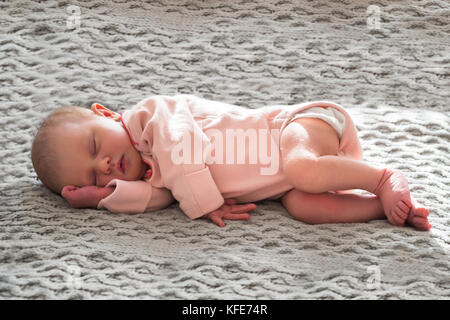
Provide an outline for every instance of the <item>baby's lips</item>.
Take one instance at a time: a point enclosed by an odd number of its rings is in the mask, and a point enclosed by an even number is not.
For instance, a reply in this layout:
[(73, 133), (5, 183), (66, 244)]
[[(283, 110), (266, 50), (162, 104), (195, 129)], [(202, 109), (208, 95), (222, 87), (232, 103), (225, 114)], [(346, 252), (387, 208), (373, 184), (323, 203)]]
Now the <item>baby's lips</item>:
[(122, 164), (122, 159), (124, 158), (120, 157), (118, 161), (116, 162), (115, 167), (116, 170), (123, 173), (124, 169), (123, 171)]

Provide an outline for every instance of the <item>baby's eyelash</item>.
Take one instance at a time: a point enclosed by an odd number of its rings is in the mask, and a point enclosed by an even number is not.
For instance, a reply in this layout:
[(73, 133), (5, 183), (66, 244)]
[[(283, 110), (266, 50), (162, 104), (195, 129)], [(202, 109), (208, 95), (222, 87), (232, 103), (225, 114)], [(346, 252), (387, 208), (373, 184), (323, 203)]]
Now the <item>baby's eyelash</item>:
[[(96, 144), (95, 135), (93, 138), (93, 155), (95, 156), (97, 152), (97, 148)], [(95, 171), (94, 169), (93, 176), (93, 185), (96, 186), (97, 184), (97, 176)]]

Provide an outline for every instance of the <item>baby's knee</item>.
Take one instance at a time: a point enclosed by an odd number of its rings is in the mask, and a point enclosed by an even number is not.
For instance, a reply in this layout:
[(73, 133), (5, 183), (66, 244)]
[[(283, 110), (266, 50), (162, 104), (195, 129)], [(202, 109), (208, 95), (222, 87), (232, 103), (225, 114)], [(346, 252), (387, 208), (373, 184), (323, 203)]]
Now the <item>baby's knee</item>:
[(305, 155), (291, 158), (283, 163), (283, 170), (288, 182), (294, 186), (298, 189), (309, 192), (315, 192), (310, 189), (313, 184), (315, 179), (319, 173), (317, 170), (317, 163), (318, 159), (314, 156)]

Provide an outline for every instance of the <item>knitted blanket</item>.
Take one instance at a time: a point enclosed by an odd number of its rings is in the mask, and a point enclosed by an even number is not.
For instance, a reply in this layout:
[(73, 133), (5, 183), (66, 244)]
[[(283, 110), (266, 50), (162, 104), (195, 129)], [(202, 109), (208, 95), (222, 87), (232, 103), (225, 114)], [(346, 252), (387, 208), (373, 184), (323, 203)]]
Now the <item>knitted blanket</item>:
[[(290, 0), (230, 1), (170, 0), (148, 1), (0, 1), (0, 117), (0, 299), (9, 299), (401, 299), (450, 299), (450, 181), (449, 177), (450, 61), (450, 5), (446, 0), (302, 1)], [(308, 225), (292, 218), (279, 202), (265, 200), (258, 203), (250, 221), (229, 221), (224, 229), (204, 219), (190, 221), (175, 204), (160, 212), (131, 215), (120, 215), (98, 210), (78, 210), (70, 208), (62, 198), (48, 191), (36, 178), (30, 159), (31, 142), (40, 122), (49, 112), (63, 105), (89, 106), (96, 101), (118, 111), (129, 108), (145, 97), (157, 94), (173, 94), (188, 93), (249, 108), (329, 99), (345, 107), (353, 117), (362, 143), (364, 160), (373, 165), (401, 170), (407, 176), (413, 196), (430, 209), (431, 232), (420, 232), (408, 227), (393, 227), (385, 219), (357, 224)]]

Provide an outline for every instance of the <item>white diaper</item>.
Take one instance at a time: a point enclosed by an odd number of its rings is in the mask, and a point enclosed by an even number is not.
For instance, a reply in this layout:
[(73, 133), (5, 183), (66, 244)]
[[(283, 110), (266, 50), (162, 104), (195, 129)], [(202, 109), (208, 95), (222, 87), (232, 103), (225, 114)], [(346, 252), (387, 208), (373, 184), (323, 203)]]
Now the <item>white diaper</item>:
[(339, 111), (334, 108), (330, 107), (313, 107), (303, 111), (299, 112), (294, 115), (290, 122), (300, 117), (317, 118), (321, 119), (325, 121), (333, 127), (338, 134), (340, 140), (341, 139), (345, 126), (346, 120), (344, 115)]

